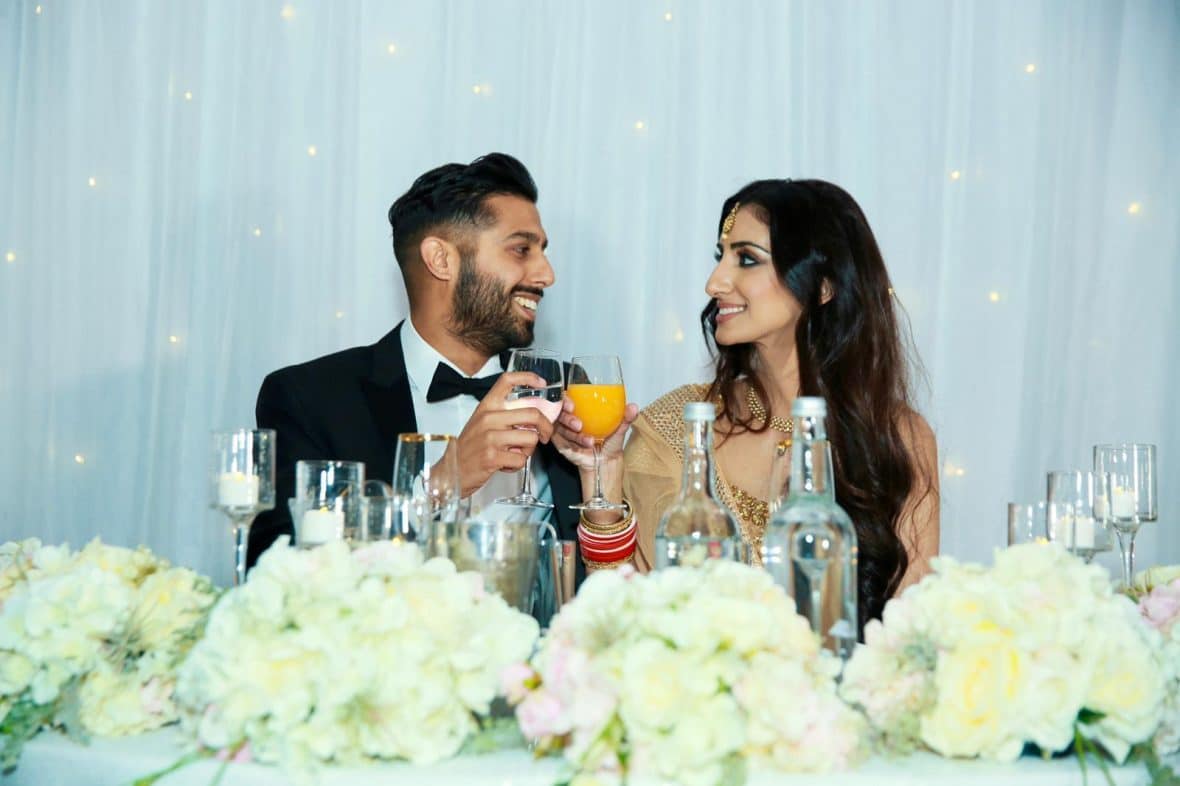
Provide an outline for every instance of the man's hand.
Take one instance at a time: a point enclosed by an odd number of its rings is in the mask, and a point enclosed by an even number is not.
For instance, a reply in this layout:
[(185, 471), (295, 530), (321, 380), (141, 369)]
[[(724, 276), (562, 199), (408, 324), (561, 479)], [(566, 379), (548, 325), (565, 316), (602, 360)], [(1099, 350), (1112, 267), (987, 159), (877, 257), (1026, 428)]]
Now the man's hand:
[(527, 457), (531, 455), (539, 442), (548, 443), (555, 427), (533, 406), (509, 408), (507, 398), (512, 389), (517, 386), (546, 387), (548, 383), (537, 375), (527, 372), (506, 372), (499, 378), (480, 403), (456, 440), (462, 496), (466, 498), (482, 487), (494, 473), (501, 471), (516, 471), (523, 468)]

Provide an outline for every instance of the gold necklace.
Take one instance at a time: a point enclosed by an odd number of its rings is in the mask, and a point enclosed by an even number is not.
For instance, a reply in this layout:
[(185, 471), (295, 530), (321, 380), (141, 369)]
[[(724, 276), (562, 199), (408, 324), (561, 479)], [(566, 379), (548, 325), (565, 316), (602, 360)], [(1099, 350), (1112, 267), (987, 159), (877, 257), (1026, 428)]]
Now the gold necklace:
[(748, 385), (746, 395), (747, 405), (752, 416), (757, 419), (768, 423), (770, 427), (777, 431), (788, 434), (793, 434), (793, 421), (772, 414), (768, 419), (766, 410), (752, 387)]

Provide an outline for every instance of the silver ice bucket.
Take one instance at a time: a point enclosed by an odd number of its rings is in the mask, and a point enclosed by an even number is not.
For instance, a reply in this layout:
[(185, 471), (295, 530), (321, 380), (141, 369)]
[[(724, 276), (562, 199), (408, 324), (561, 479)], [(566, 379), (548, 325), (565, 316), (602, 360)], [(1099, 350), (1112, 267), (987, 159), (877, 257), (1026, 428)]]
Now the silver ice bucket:
[(548, 527), (533, 522), (489, 521), (475, 517), (457, 522), (432, 522), (423, 542), (426, 557), (438, 556), (450, 559), (460, 571), (476, 571), (483, 577), (486, 590), (500, 595), (510, 605), (526, 613), (531, 613), (535, 599), (534, 594), (537, 583), (542, 534)]

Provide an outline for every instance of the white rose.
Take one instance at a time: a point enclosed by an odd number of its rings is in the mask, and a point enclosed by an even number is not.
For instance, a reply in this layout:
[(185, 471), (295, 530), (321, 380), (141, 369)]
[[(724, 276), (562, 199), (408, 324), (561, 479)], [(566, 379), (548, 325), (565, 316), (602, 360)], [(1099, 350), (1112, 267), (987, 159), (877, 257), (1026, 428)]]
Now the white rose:
[(1009, 638), (1001, 634), (988, 637), (980, 636), (940, 656), (935, 675), (937, 701), (931, 712), (921, 719), (921, 736), (924, 742), (943, 756), (983, 756), (1003, 761), (1012, 761), (1020, 755), (1024, 743), (1014, 725), (1011, 710), (1022, 691), (1026, 689), (1027, 656), (1013, 645)]

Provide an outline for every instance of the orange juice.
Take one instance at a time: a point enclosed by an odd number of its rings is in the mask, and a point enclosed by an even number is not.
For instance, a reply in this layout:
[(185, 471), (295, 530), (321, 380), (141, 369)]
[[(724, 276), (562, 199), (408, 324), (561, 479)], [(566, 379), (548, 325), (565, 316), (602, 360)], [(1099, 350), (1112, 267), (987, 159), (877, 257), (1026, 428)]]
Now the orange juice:
[(566, 393), (574, 404), (574, 414), (582, 421), (584, 434), (597, 439), (606, 439), (619, 427), (623, 418), (626, 404), (625, 386), (621, 384), (588, 384), (578, 383), (567, 386)]

